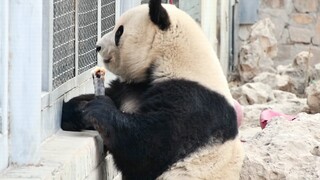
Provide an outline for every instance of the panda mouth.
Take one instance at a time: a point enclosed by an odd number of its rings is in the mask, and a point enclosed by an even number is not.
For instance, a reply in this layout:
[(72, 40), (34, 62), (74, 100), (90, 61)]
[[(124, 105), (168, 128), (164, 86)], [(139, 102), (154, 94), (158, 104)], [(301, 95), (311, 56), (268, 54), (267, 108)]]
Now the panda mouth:
[(106, 63), (110, 63), (112, 58), (106, 58), (108, 59), (103, 59), (103, 62)]

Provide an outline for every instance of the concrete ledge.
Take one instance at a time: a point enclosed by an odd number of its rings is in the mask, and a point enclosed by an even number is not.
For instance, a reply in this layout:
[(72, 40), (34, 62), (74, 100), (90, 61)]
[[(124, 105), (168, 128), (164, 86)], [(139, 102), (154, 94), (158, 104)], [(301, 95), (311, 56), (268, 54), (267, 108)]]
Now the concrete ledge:
[[(57, 179), (61, 180), (96, 179), (107, 179), (106, 165), (112, 167), (109, 172), (112, 172), (112, 176), (117, 177), (118, 173), (114, 170), (113, 163), (105, 159), (105, 155), (103, 151), (103, 144), (101, 139), (97, 132), (93, 131), (77, 132), (73, 132), (59, 131), (42, 144), (39, 151), (40, 157), (40, 164), (24, 166), (11, 166), (6, 170), (0, 174), (0, 179), (2, 180), (6, 179), (10, 180), (15, 179)], [(108, 155), (107, 159), (112, 157)]]

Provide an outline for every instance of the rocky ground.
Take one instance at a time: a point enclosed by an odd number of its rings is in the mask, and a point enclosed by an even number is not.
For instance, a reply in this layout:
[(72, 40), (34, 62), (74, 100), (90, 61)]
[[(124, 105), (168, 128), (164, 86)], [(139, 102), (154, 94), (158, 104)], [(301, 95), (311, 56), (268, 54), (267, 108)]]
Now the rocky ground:
[[(244, 116), (240, 130), (241, 139), (245, 149), (246, 155), (241, 176), (242, 180), (277, 179), (288, 179), (292, 180), (297, 179), (320, 179), (320, 114), (311, 114), (310, 106), (306, 98), (298, 98), (295, 94), (279, 90), (272, 90), (268, 85), (261, 83), (248, 83), (239, 87), (234, 97), (241, 95), (238, 101), (243, 103), (243, 108)], [(274, 111), (296, 116), (296, 119), (290, 121), (281, 116), (271, 118), (264, 130), (260, 126), (260, 113), (266, 109), (270, 109)], [(250, 90), (244, 90), (239, 93), (239, 89), (246, 89)], [(320, 102), (318, 98), (316, 102)], [(317, 90), (320, 91), (319, 87)]]
[(320, 125), (320, 114), (312, 115), (304, 113), (300, 113), (295, 121), (288, 121), (284, 118), (280, 117), (274, 118), (265, 129), (261, 130), (255, 129), (251, 127), (242, 127), (241, 131), (241, 135), (246, 153), (246, 155), (241, 175), (241, 179), (246, 180), (255, 180), (264, 179), (273, 180), (284, 179), (293, 180), (308, 179), (313, 180), (320, 179), (320, 135), (319, 131)]
[[(240, 52), (240, 57), (238, 71), (239, 76), (237, 81), (232, 81), (230, 84), (233, 97), (243, 106), (244, 118), (240, 127), (240, 134), (246, 153), (246, 155), (241, 175), (241, 179), (245, 180), (284, 179), (296, 180), (305, 179), (320, 179), (320, 67), (319, 60), (315, 62), (313, 55), (310, 51), (304, 51), (297, 54), (290, 64), (286, 65), (274, 66), (272, 60), (277, 55), (277, 46), (276, 39), (273, 33), (275, 27), (270, 20), (265, 19), (252, 26), (251, 34), (247, 42), (245, 42)], [(261, 112), (266, 109), (294, 116), (294, 120), (290, 121), (283, 116), (275, 116), (267, 122), (266, 128), (262, 129), (260, 125), (260, 118)]]

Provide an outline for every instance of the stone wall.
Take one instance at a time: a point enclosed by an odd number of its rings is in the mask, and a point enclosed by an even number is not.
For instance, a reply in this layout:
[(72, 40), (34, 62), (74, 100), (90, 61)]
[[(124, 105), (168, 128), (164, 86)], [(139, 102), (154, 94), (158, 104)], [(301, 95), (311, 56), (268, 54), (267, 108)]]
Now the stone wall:
[[(299, 52), (303, 51), (307, 51), (311, 50), (314, 55), (314, 64), (319, 63), (320, 61), (320, 0), (260, 0), (260, 6), (258, 12), (259, 19), (270, 18), (275, 25), (275, 35), (278, 42), (278, 55), (274, 59), (275, 65), (286, 64), (291, 63), (294, 58)], [(249, 38), (250, 30), (251, 25), (240, 25), (238, 36), (240, 45)]]

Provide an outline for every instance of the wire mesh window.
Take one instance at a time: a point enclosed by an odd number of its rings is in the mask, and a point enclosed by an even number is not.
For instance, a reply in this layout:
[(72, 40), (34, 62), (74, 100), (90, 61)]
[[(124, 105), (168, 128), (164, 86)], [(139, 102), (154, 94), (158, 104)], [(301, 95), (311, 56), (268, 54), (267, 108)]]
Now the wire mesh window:
[(98, 23), (98, 4), (97, 0), (78, 0), (78, 19), (79, 19), (78, 23), (79, 39), (78, 38), (79, 43), (78, 48), (79, 48), (78, 55), (78, 73), (80, 74), (89, 69), (97, 65), (97, 56), (95, 50), (97, 40), (98, 26), (97, 21)]
[(53, 76), (52, 74), (53, 80), (53, 89), (59, 86), (68, 80), (75, 76), (75, 60), (74, 62), (75, 56), (75, 0), (54, 0), (53, 11), (53, 66), (52, 70)]
[[(99, 36), (98, 23), (101, 23), (101, 36), (112, 30), (115, 24), (115, 0), (101, 0), (101, 7), (98, 7), (98, 0), (53, 0), (53, 43), (52, 79), (52, 87), (55, 89), (71, 79), (97, 65), (97, 55), (95, 51), (95, 45)], [(98, 11), (101, 11), (101, 17), (98, 17)]]
[(114, 27), (115, 21), (115, 0), (101, 0), (101, 36), (102, 36), (107, 33), (111, 31)]

